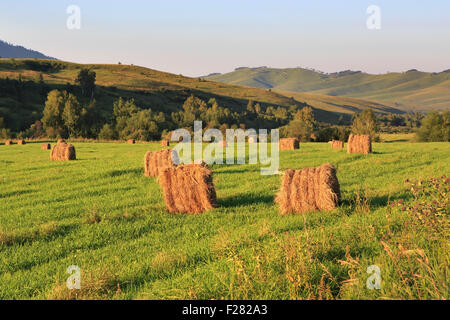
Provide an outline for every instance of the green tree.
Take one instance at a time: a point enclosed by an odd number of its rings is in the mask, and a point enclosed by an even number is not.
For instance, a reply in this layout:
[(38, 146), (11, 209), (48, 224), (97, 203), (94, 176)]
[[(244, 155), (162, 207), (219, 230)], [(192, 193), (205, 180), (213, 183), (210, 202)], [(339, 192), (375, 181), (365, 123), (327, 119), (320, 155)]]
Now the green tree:
[(57, 90), (53, 90), (48, 94), (43, 113), (42, 123), (49, 137), (64, 136), (65, 134), (64, 121), (62, 117), (64, 110), (66, 101), (64, 92)]
[(378, 131), (378, 125), (377, 120), (374, 113), (373, 113), (372, 109), (367, 109), (360, 113), (354, 114), (352, 124), (352, 134), (358, 134), (371, 135), (372, 139), (375, 139)]
[(94, 95), (96, 77), (96, 73), (94, 71), (87, 69), (82, 69), (78, 74), (78, 75), (75, 81), (81, 87), (82, 93), (85, 96), (89, 96), (93, 97)]
[(64, 111), (63, 109), (62, 117), (64, 124), (67, 129), (70, 136), (75, 137), (80, 134), (81, 124), (81, 113), (82, 109), (80, 104), (77, 99), (74, 95), (70, 93), (66, 93), (65, 98)]
[(105, 124), (101, 129), (98, 135), (99, 140), (100, 139), (107, 140), (113, 140), (117, 138), (117, 135), (113, 127), (109, 124)]
[(436, 111), (428, 113), (426, 117), (422, 120), (422, 124), (416, 133), (418, 141), (427, 142), (450, 141), (450, 111), (440, 114)]
[(153, 119), (153, 115), (151, 109), (142, 110), (134, 114), (126, 120), (125, 127), (119, 131), (119, 138), (126, 140), (127, 139), (134, 139), (147, 141), (160, 138), (160, 135), (158, 127), (156, 123)]
[(304, 107), (296, 113), (293, 120), (289, 122), (289, 124), (287, 128), (287, 132), (290, 137), (296, 137), (303, 141), (309, 141), (312, 133), (315, 130), (316, 124), (312, 108), (308, 107)]
[(201, 99), (192, 95), (187, 98), (182, 107), (182, 111), (172, 114), (172, 119), (174, 123), (180, 127), (192, 127), (195, 120), (205, 120), (205, 115), (208, 108), (207, 104)]

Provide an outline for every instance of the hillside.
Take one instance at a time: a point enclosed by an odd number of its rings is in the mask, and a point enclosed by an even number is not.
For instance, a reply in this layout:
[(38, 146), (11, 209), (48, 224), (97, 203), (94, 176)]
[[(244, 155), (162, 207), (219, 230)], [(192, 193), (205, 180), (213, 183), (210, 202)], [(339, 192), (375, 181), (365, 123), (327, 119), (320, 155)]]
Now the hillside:
[[(20, 74), (22, 81), (20, 85), (4, 84), (5, 89), (0, 92), (0, 117), (5, 118), (11, 129), (23, 130), (36, 120), (40, 119), (47, 92), (55, 88), (65, 90), (80, 90), (73, 84), (79, 71), (83, 68), (90, 68), (96, 72), (97, 85), (96, 96), (100, 114), (104, 119), (108, 119), (111, 114), (113, 101), (119, 97), (134, 98), (138, 106), (167, 114), (179, 110), (186, 98), (192, 94), (207, 101), (211, 98), (216, 98), (220, 105), (225, 106), (236, 111), (243, 111), (250, 99), (264, 106), (274, 106), (289, 107), (293, 105), (303, 107), (309, 105), (305, 102), (308, 98), (318, 120), (323, 122), (336, 123), (341, 116), (348, 121), (351, 117), (350, 111), (359, 111), (367, 107), (375, 107), (376, 112), (402, 112), (385, 106), (363, 101), (353, 101), (353, 105), (343, 99), (328, 98), (328, 105), (323, 104), (323, 96), (313, 99), (289, 93), (284, 93), (268, 90), (222, 83), (195, 78), (191, 78), (153, 70), (143, 67), (124, 65), (84, 65), (66, 62), (45, 60), (0, 59), (0, 79), (18, 79)], [(39, 77), (42, 73), (44, 84), (39, 83)], [(334, 109), (329, 106), (334, 105)]]
[(259, 88), (269, 88), (282, 91), (303, 92), (332, 96), (344, 96), (373, 101), (406, 111), (417, 111), (444, 110), (450, 108), (450, 71), (448, 70), (438, 73), (429, 73), (412, 70), (402, 73), (392, 73), (377, 75), (373, 75), (357, 71), (345, 71), (337, 73), (328, 74), (301, 68), (279, 69), (262, 67), (258, 68), (241, 68), (229, 73), (207, 76), (206, 79), (226, 83), (249, 86)]
[(55, 58), (50, 57), (43, 54), (37, 51), (25, 48), (22, 46), (14, 45), (1, 40), (0, 41), (0, 58), (13, 58), (36, 59), (51, 59), (55, 60)]

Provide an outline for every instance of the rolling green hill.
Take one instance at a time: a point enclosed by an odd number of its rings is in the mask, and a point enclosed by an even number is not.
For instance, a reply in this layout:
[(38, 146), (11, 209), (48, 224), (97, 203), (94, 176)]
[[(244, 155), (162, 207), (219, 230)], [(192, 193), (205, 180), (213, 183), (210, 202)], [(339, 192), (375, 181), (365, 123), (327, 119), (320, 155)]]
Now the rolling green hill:
[(406, 111), (417, 111), (444, 110), (450, 108), (450, 70), (437, 73), (429, 73), (412, 70), (402, 73), (393, 73), (374, 75), (356, 71), (345, 71), (337, 73), (327, 74), (301, 68), (279, 69), (262, 67), (258, 68), (239, 68), (232, 72), (225, 74), (215, 74), (205, 78), (210, 80), (227, 83), (282, 91), (303, 92), (333, 96), (344, 96), (373, 101)]
[[(100, 116), (104, 119), (109, 119), (111, 114), (113, 101), (119, 97), (134, 98), (137, 105), (143, 108), (150, 108), (154, 111), (169, 114), (179, 110), (186, 99), (192, 94), (207, 101), (211, 98), (216, 98), (220, 105), (225, 106), (236, 111), (244, 110), (249, 100), (259, 103), (263, 106), (275, 106), (288, 107), (295, 105), (302, 107), (309, 105), (313, 108), (317, 120), (324, 122), (336, 123), (341, 116), (346, 120), (350, 119), (352, 113), (371, 107), (377, 112), (382, 113), (390, 112), (401, 113), (399, 110), (385, 105), (357, 99), (308, 95), (235, 85), (182, 76), (131, 65), (84, 65), (59, 61), (27, 59), (0, 59), (0, 79), (3, 83), (0, 93), (0, 116), (7, 120), (8, 127), (17, 131), (27, 128), (35, 121), (42, 117), (42, 112), (47, 92), (52, 89), (79, 91), (78, 87), (74, 85), (77, 74), (83, 68), (90, 68), (96, 72), (96, 98)], [(18, 80), (20, 75), (21, 83), (6, 82), (5, 78)], [(43, 84), (38, 78), (42, 74)]]

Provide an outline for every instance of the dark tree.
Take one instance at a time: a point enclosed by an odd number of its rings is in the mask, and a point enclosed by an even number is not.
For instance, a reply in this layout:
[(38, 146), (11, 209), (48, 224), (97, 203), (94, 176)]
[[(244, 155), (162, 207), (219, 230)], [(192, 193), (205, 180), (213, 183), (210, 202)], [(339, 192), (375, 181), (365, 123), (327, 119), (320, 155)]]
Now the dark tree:
[(92, 98), (94, 95), (96, 77), (96, 73), (94, 71), (87, 69), (82, 69), (79, 73), (75, 81), (81, 87), (82, 93), (85, 96), (89, 96)]

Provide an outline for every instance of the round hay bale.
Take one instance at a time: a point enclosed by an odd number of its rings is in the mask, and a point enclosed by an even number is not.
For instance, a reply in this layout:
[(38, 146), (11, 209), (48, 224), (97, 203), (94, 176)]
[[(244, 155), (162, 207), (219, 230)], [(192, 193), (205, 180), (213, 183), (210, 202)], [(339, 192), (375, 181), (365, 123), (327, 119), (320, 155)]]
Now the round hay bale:
[(347, 151), (349, 154), (353, 153), (357, 153), (368, 154), (372, 152), (371, 137), (370, 135), (358, 135), (350, 134), (347, 147)]
[(342, 141), (336, 140), (332, 140), (331, 143), (331, 148), (334, 149), (343, 149), (344, 147), (344, 142)]
[(6, 140), (5, 143), (5, 145), (12, 145), (13, 143), (13, 141), (11, 140)]
[(144, 175), (148, 177), (156, 177), (159, 175), (160, 171), (168, 167), (174, 167), (179, 161), (178, 157), (178, 153), (174, 150), (168, 149), (156, 151), (150, 151), (145, 154), (144, 159)]
[(299, 144), (300, 141), (296, 138), (283, 138), (279, 140), (279, 150), (292, 150), (299, 149), (300, 145)]
[(170, 213), (193, 213), (197, 214), (217, 207), (217, 202), (216, 193), (212, 177), (212, 172), (207, 166), (200, 164), (188, 164), (170, 168), (165, 168), (159, 175), (158, 180), (163, 190), (164, 200)]
[(161, 140), (161, 146), (166, 147), (168, 147), (170, 144), (169, 140)]
[(329, 211), (335, 208), (339, 205), (341, 196), (339, 183), (336, 174), (336, 168), (330, 164), (326, 163), (319, 167), (313, 168), (305, 168), (301, 170), (286, 170), (282, 180), (280, 191), (274, 201), (279, 204), (279, 209), (281, 214), (296, 213), (302, 213), (320, 210)]
[(72, 144), (60, 143), (58, 144), (53, 146), (52, 151), (51, 149), (50, 157), (52, 161), (65, 161), (76, 160), (76, 154), (74, 146)]
[(23, 139), (17, 141), (18, 145), (25, 145), (26, 144), (25, 140), (21, 140)]
[(135, 144), (135, 140), (134, 139), (130, 139), (126, 142), (129, 144)]
[(41, 149), (44, 150), (49, 150), (51, 149), (51, 145), (49, 143), (45, 143), (41, 145)]

